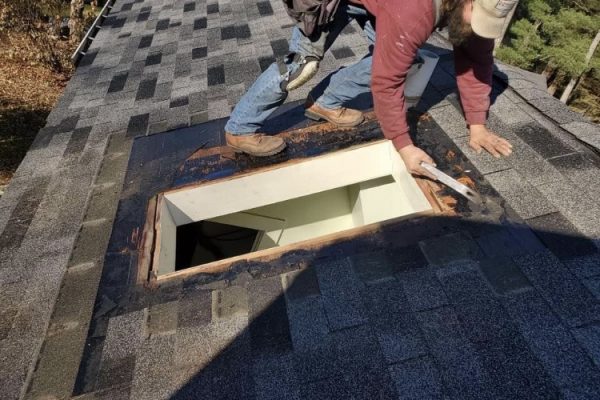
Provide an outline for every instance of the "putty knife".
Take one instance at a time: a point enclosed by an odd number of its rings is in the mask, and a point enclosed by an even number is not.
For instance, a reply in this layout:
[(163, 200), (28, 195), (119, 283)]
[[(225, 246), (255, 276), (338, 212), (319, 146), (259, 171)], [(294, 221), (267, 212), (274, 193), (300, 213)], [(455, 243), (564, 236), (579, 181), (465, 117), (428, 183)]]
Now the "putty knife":
[(454, 179), (448, 175), (439, 170), (431, 164), (422, 161), (421, 166), (434, 176), (441, 182), (448, 186), (457, 192), (462, 195), (468, 200), (476, 204), (482, 204), (483, 202), (481, 196), (476, 192), (471, 189), (467, 186)]

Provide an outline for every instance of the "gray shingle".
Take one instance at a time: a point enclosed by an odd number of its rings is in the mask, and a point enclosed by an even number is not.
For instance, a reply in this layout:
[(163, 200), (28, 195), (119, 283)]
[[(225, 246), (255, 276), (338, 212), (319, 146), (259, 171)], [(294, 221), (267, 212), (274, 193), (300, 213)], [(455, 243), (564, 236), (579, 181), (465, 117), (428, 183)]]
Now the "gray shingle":
[(427, 351), (413, 315), (410, 312), (410, 308), (401, 286), (396, 280), (379, 283), (368, 287), (365, 291), (363, 297), (368, 318), (376, 333), (386, 361), (390, 364), (424, 355)]
[(495, 101), (490, 108), (491, 112), (495, 114), (504, 121), (503, 122), (510, 125), (517, 124), (527, 123), (532, 121), (532, 118), (519, 107), (512, 102), (506, 95), (500, 95), (496, 97)]
[(431, 357), (421, 357), (391, 366), (389, 367), (390, 373), (394, 382), (399, 395), (399, 399), (439, 399), (443, 398), (443, 387), (440, 373)]
[(558, 398), (558, 386), (535, 355), (530, 349), (527, 343), (521, 336), (517, 335), (477, 344), (478, 352), (486, 368), (490, 373), (491, 378), (498, 391), (498, 398), (513, 399), (521, 398), (536, 399)]
[(289, 310), (290, 318), (290, 327), (294, 348), (293, 358), (295, 370), (299, 380), (303, 382), (315, 381), (334, 376), (339, 373), (337, 370), (337, 363), (334, 344), (328, 333), (326, 322), (323, 311), (319, 311), (320, 304), (316, 303), (314, 299), (307, 299), (300, 304), (296, 304)]
[(558, 387), (574, 387), (597, 386), (597, 372), (592, 364), (591, 360), (584, 352), (567, 329), (550, 309), (545, 301), (536, 292), (527, 292), (505, 299), (506, 309), (519, 325), (521, 333), (528, 343), (530, 348), (542, 363)]
[(434, 273), (428, 270), (422, 271), (409, 271), (398, 275), (398, 279), (402, 285), (404, 291), (413, 311), (422, 311), (448, 305), (448, 301), (441, 285)]
[(584, 327), (575, 329), (574, 328), (573, 333), (578, 342), (584, 347), (596, 365), (596, 366), (600, 368), (600, 324), (595, 324)]
[(510, 257), (531, 252), (536, 252), (542, 250), (543, 246), (530, 230), (525, 225), (521, 228), (512, 226), (503, 226), (498, 229), (494, 229), (488, 233), (483, 233), (475, 239), (487, 258), (493, 259), (497, 258)]
[(249, 312), (248, 307), (248, 292), (245, 287), (234, 286), (224, 289), (219, 289), (212, 292), (212, 321), (231, 319), (233, 317), (240, 317), (247, 316)]
[(536, 123), (528, 123), (515, 128), (515, 133), (531, 147), (541, 155), (545, 159), (561, 156), (574, 153), (574, 149), (564, 143), (540, 125)]
[(450, 300), (454, 307), (466, 335), (472, 342), (483, 342), (515, 335), (516, 331), (510, 319), (494, 296), (490, 289), (480, 275), (476, 268), (476, 264), (467, 264), (463, 265), (456, 265), (450, 268), (438, 271), (438, 275)]
[(549, 160), (559, 171), (581, 190), (588, 193), (593, 198), (600, 198), (600, 179), (598, 175), (596, 166), (590, 161), (591, 157), (580, 153), (573, 154), (559, 157)]
[(301, 386), (301, 398), (308, 398), (318, 400), (324, 400), (334, 398), (351, 398), (352, 393), (348, 383), (341, 374), (336, 376), (330, 377), (324, 379), (306, 383)]
[(589, 255), (576, 256), (576, 257), (563, 260), (562, 261), (569, 269), (577, 275), (582, 278), (594, 277), (595, 276), (600, 276), (600, 252), (596, 252)]
[(256, 397), (259, 399), (272, 400), (284, 399), (296, 400), (300, 400), (300, 390), (301, 384), (297, 381), (292, 358), (288, 353), (283, 355), (259, 355), (253, 359), (252, 368), (252, 375), (255, 386)]
[(510, 164), (508, 164), (505, 158), (495, 158), (490, 153), (483, 151), (478, 155), (469, 145), (469, 136), (459, 138), (455, 139), (455, 142), (459, 148), (469, 159), (481, 174), (488, 174), (494, 172), (506, 170), (510, 168)]
[(539, 191), (556, 207), (556, 211), (560, 211), (564, 215), (586, 236), (592, 238), (596, 238), (600, 237), (600, 207), (596, 201), (565, 179), (561, 179), (538, 187)]
[(519, 268), (514, 263), (510, 258), (496, 257), (480, 261), (480, 267), (484, 276), (493, 288), (497, 294), (502, 295), (511, 294), (509, 293), (530, 289), (531, 285), (527, 278)]
[(136, 362), (131, 390), (131, 398), (142, 399), (170, 398), (175, 391), (173, 387), (173, 369), (174, 361), (175, 337), (174, 333), (167, 335), (154, 335), (148, 338), (139, 349), (138, 356)]
[[(569, 266), (576, 267), (576, 259), (584, 257), (593, 256), (599, 251), (593, 241), (584, 236), (566, 217), (559, 213), (553, 213), (528, 220), (528, 224), (533, 228), (536, 234), (543, 242), (545, 246), (554, 254), (562, 260), (569, 262)], [(573, 262), (568, 261), (573, 259)]]
[(447, 396), (465, 399), (493, 398), (497, 395), (489, 377), (474, 349), (469, 341), (465, 336), (456, 315), (451, 308), (445, 307), (416, 314), (422, 328), (424, 336), (433, 356), (437, 361), (441, 374)]
[(320, 295), (319, 285), (315, 269), (311, 267), (295, 271), (294, 271), (281, 275), (283, 288), (285, 289), (285, 293), (287, 300), (292, 302), (306, 298)]
[(556, 98), (549, 96), (545, 98), (535, 99), (530, 101), (531, 104), (543, 112), (559, 124), (565, 124), (577, 121), (583, 121), (584, 117), (572, 111)]
[(595, 296), (599, 301), (600, 299), (600, 277), (596, 277), (594, 278), (586, 279), (583, 281), (586, 286)]
[(495, 116), (492, 116), (488, 121), (488, 127), (499, 135), (507, 139), (513, 146), (513, 152), (511, 156), (505, 158), (505, 161), (511, 166), (528, 182), (533, 186), (537, 186), (541, 184), (548, 183), (561, 178), (560, 174), (550, 163), (546, 161), (519, 137), (514, 133), (512, 128), (503, 123), (503, 121)]
[(572, 326), (576, 326), (600, 320), (600, 306), (584, 285), (569, 271), (564, 267), (556, 257), (549, 252), (543, 252), (535, 254), (515, 257), (515, 262), (523, 271), (553, 309), (565, 322)]
[(428, 261), (432, 265), (441, 267), (453, 262), (477, 259), (480, 255), (480, 251), (474, 241), (465, 232), (459, 232), (419, 242), (420, 247)]
[(449, 105), (444, 107), (435, 108), (428, 111), (438, 125), (443, 129), (445, 133), (453, 139), (463, 137), (468, 135), (466, 123), (462, 114), (453, 106)]
[(358, 289), (360, 282), (355, 276), (349, 261), (345, 259), (337, 262), (318, 264), (316, 268), (317, 274), (322, 295), (322, 299), (331, 330), (337, 330), (363, 324), (366, 320), (364, 307), (362, 303)]
[(385, 364), (384, 358), (373, 331), (367, 326), (358, 326), (352, 328), (333, 332), (331, 338), (334, 345), (334, 352), (337, 365), (336, 371), (343, 375), (354, 397), (368, 399), (374, 398), (389, 399), (396, 398), (395, 393), (392, 389), (392, 382)]
[(178, 327), (183, 327), (202, 326), (211, 322), (212, 316), (212, 296), (211, 291), (199, 289), (189, 289), (184, 291), (182, 298), (178, 302), (178, 321), (177, 323)]
[(312, 297), (290, 303), (288, 300), (288, 314), (290, 331), (294, 349), (297, 352), (310, 352), (314, 347), (318, 348), (321, 343), (325, 343), (329, 330), (321, 299), (317, 297)]
[(178, 329), (176, 334), (175, 353), (175, 357), (174, 361), (177, 367), (191, 366), (198, 367), (205, 367), (221, 354), (226, 348), (233, 347), (237, 344), (249, 351), (249, 339), (247, 334), (248, 320), (248, 316), (236, 316), (228, 319), (219, 320), (207, 325)]
[(589, 144), (598, 149), (600, 149), (600, 129), (597, 125), (586, 122), (570, 122), (562, 125), (561, 126), (581, 140)]
[(507, 170), (486, 175), (486, 178), (491, 184), (500, 194), (522, 218), (527, 219), (551, 213), (557, 211), (555, 207), (545, 199), (543, 195), (534, 187), (522, 178), (520, 174), (513, 170)]
[(250, 332), (252, 351), (258, 353), (265, 355), (271, 352), (286, 352), (291, 351), (292, 344), (291, 342), (286, 304), (283, 292), (281, 279), (278, 275), (270, 278), (251, 281), (248, 286), (248, 290), (250, 294), (249, 299)]
[(367, 284), (372, 283), (376, 283), (380, 281), (392, 279), (395, 272), (393, 267), (385, 254), (377, 253), (367, 253), (349, 257), (354, 271), (359, 279)]

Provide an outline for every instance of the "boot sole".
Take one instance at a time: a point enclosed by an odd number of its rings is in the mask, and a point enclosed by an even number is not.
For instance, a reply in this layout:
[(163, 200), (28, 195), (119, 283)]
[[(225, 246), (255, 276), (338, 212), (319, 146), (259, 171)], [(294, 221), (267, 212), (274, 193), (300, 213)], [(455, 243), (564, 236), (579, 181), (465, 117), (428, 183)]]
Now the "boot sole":
[(235, 146), (228, 144), (227, 145), (234, 150), (235, 153), (244, 153), (252, 156), (259, 157), (266, 157), (274, 155), (279, 153), (287, 147), (285, 142), (282, 145), (270, 151), (266, 152), (253, 152), (247, 151)]
[(319, 63), (315, 61), (311, 61), (305, 66), (299, 76), (292, 81), (287, 84), (286, 89), (288, 92), (296, 89), (303, 85), (315, 76), (318, 70)]
[(327, 117), (323, 115), (312, 112), (313, 111), (306, 110), (304, 115), (308, 118), (316, 121), (325, 120), (339, 127), (348, 128), (354, 127), (360, 125), (364, 120), (364, 116), (361, 117), (357, 122), (349, 123), (340, 123)]

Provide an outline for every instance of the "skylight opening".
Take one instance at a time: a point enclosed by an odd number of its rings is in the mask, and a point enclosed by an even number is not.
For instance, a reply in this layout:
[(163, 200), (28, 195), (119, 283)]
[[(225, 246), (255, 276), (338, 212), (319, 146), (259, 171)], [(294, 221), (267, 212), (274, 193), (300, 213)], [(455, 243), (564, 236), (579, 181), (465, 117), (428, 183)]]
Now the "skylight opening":
[(158, 280), (201, 272), (211, 272), (239, 260), (263, 257), (316, 244), (339, 240), (366, 232), (384, 222), (433, 212), (433, 207), (415, 180), (408, 172), (398, 153), (389, 141), (375, 142), (300, 161), (292, 161), (241, 175), (162, 193), (157, 198), (149, 278)]

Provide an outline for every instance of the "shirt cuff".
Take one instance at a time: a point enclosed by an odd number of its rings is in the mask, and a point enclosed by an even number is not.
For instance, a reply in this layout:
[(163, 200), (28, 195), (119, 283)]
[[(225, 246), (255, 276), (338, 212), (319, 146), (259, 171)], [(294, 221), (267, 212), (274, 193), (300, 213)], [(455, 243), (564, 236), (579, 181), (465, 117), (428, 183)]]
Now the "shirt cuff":
[(392, 142), (397, 151), (409, 145), (413, 144), (412, 140), (407, 132), (398, 136), (392, 139)]
[(488, 112), (486, 111), (472, 111), (468, 112), (465, 112), (465, 116), (466, 122), (470, 125), (484, 125), (487, 121), (488, 116)]

